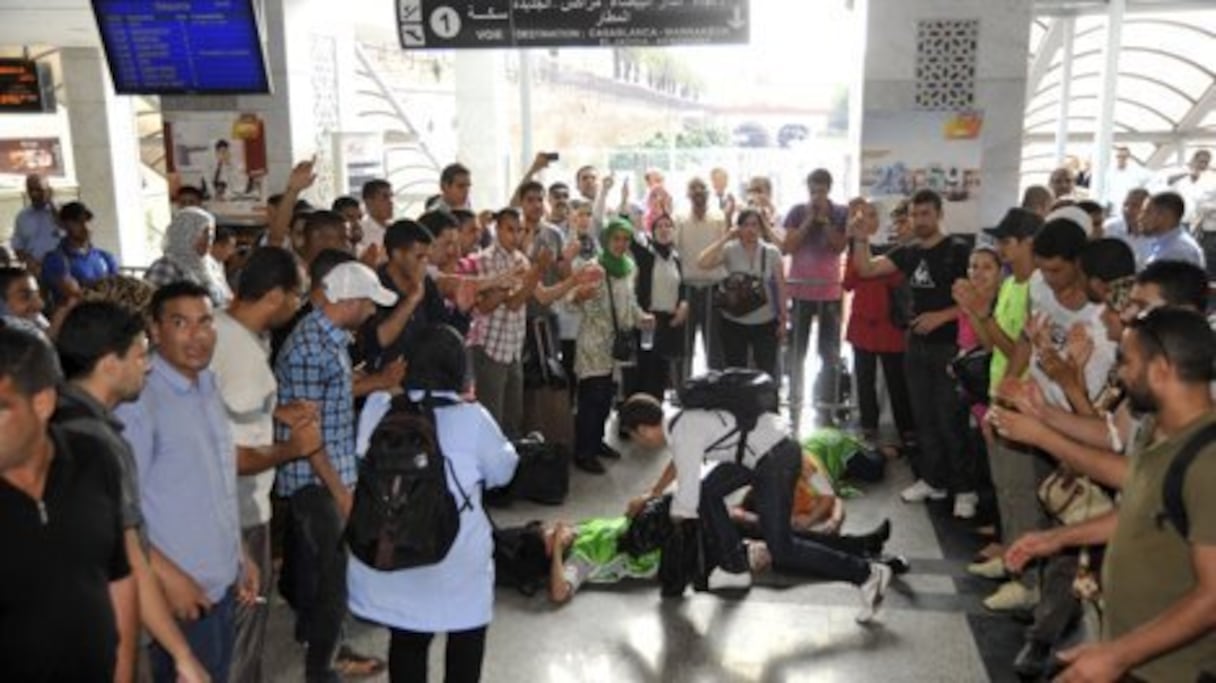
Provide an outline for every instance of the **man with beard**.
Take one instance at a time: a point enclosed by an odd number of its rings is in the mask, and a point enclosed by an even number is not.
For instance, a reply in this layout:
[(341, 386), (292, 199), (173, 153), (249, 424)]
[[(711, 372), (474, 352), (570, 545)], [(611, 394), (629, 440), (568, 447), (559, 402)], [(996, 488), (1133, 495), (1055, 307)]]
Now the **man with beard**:
[[(1103, 568), (1104, 610), (1101, 642), (1074, 647), (1057, 656), (1068, 667), (1056, 681), (1120, 680), (1126, 674), (1139, 680), (1202, 681), (1216, 670), (1216, 512), (1216, 503), (1205, 486), (1216, 479), (1216, 419), (1209, 384), (1216, 376), (1216, 336), (1200, 313), (1165, 306), (1134, 320), (1125, 332), (1120, 350), (1119, 375), (1134, 411), (1150, 414), (1131, 447), (1118, 509), (1084, 522), (1024, 536), (1008, 552), (1005, 559), (1015, 571), (1034, 558), (1051, 556), (1067, 548), (1109, 543)], [(1179, 486), (1170, 493), (1171, 465), (1188, 449), (1196, 454), (1183, 471)], [(1167, 495), (1176, 495), (1183, 510), (1175, 510)]]
[(943, 500), (954, 490), (956, 515), (974, 506), (977, 499), (975, 461), (962, 450), (966, 425), (949, 364), (957, 355), (957, 318), (960, 310), (953, 300), (953, 283), (967, 277), (969, 249), (966, 244), (950, 238), (941, 228), (942, 198), (932, 190), (921, 190), (911, 198), (911, 214), (917, 242), (899, 246), (882, 256), (873, 257), (867, 235), (856, 216), (850, 219), (850, 230), (854, 244), (853, 263), (862, 278), (882, 277), (898, 270), (903, 272), (912, 291), (912, 319), (907, 333), (906, 370), (908, 385), (922, 392), (926, 400), (912, 402), (920, 449), (911, 458), (917, 481), (901, 493), (901, 498), (908, 503)]

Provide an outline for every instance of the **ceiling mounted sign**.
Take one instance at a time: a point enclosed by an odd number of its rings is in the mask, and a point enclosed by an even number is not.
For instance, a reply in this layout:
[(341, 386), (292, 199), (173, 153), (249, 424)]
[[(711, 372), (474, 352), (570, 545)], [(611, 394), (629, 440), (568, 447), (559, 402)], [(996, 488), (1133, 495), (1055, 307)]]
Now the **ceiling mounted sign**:
[(396, 0), (400, 42), (403, 48), (414, 49), (639, 46), (690, 44), (743, 44), (749, 41), (749, 0), (476, 0), (465, 2), (438, 0)]

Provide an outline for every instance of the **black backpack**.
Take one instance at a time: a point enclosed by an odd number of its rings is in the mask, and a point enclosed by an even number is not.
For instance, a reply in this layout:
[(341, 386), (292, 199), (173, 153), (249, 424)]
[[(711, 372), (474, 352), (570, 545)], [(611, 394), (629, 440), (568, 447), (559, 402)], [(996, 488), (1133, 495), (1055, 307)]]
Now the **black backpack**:
[(1206, 426), (1185, 443), (1169, 465), (1163, 484), (1163, 509), (1156, 517), (1159, 526), (1169, 522), (1185, 540), (1189, 534), (1189, 520), (1183, 497), (1183, 491), (1186, 474), (1191, 465), (1202, 451), (1216, 440), (1216, 422)]
[[(778, 385), (770, 375), (760, 371), (741, 368), (730, 368), (720, 371), (711, 371), (689, 379), (677, 392), (682, 409), (718, 410), (728, 412), (735, 418), (736, 427), (709, 446), (708, 450), (713, 450), (736, 435), (740, 435), (735, 461), (741, 463), (745, 452), (747, 435), (754, 429), (760, 416), (766, 413), (779, 413)], [(668, 427), (673, 429), (683, 412), (675, 416)]]
[(459, 533), (461, 512), (472, 509), (472, 503), (452, 471), (452, 479), (464, 501), (459, 505), (447, 485), (447, 471), (452, 468), (441, 448), (436, 434), (434, 410), (436, 406), (451, 405), (454, 401), (438, 401), (429, 397), (418, 403), (400, 397), (373, 431), (368, 451), (361, 464), (345, 538), (353, 555), (373, 569), (389, 571), (436, 564), (445, 558)]

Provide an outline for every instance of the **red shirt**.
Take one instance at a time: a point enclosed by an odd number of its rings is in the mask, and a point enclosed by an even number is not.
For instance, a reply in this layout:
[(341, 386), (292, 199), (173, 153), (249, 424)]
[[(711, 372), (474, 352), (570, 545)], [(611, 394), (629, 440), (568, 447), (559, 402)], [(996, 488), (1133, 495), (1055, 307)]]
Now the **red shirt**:
[(850, 257), (847, 264), (843, 284), (845, 290), (853, 292), (851, 311), (845, 339), (857, 349), (873, 353), (902, 353), (905, 349), (905, 331), (892, 324), (889, 311), (890, 289), (903, 285), (904, 277), (900, 271), (881, 277), (869, 279), (859, 277)]

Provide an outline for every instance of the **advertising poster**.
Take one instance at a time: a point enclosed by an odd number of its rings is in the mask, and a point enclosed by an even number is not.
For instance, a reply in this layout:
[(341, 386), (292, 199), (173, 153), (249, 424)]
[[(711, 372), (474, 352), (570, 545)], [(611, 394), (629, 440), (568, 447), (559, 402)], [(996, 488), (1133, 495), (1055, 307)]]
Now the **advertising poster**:
[(166, 114), (165, 139), (171, 197), (185, 184), (201, 189), (204, 198), (204, 206), (222, 220), (234, 222), (255, 222), (263, 216), (267, 193), (264, 185), (267, 173), (265, 127), (260, 117), (255, 114), (242, 114), (199, 112)]
[(861, 180), (862, 194), (889, 209), (900, 199), (926, 188), (937, 191), (943, 198), (944, 226), (949, 233), (977, 233), (980, 227), (980, 201), (983, 112), (870, 111), (864, 117)]
[(63, 177), (65, 173), (60, 138), (48, 138), (0, 139), (0, 174), (9, 174), (23, 176), (35, 173), (49, 177)]

